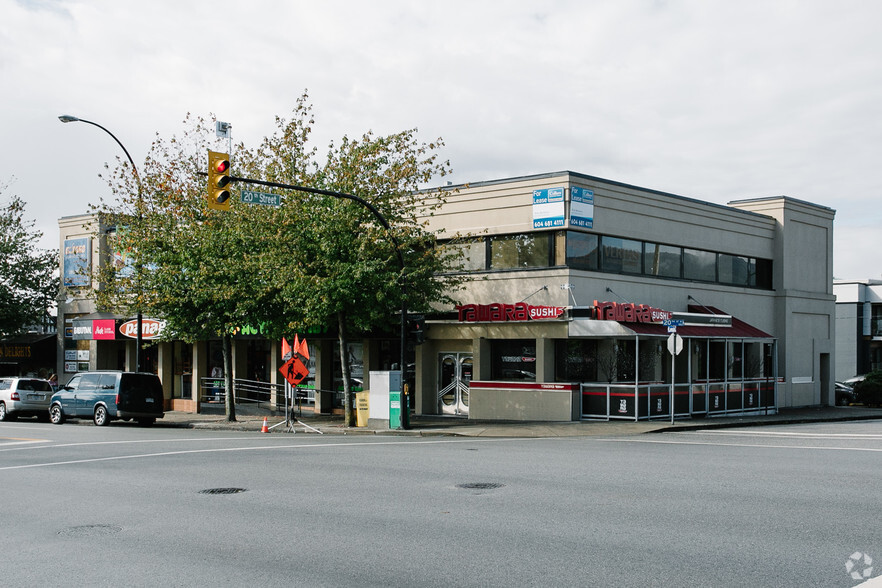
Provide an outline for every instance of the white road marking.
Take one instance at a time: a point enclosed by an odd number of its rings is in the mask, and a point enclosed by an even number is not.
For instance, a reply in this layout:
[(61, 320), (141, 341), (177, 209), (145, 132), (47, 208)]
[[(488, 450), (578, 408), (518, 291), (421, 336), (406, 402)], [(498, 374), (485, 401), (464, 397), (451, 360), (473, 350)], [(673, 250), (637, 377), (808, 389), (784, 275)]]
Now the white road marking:
[(658, 444), (669, 445), (696, 445), (730, 447), (747, 447), (769, 449), (825, 450), (835, 451), (882, 452), (882, 448), (837, 447), (835, 446), (814, 446), (774, 445), (754, 443), (734, 443), (702, 441), (693, 441), (665, 439), (627, 438), (622, 437), (618, 438), (598, 438), (597, 441), (614, 442)]
[[(477, 440), (470, 438), (458, 439), (407, 441), (365, 442), (314, 443), (294, 445), (284, 445), (245, 447), (212, 448), (172, 451), (83, 459), (0, 467), (0, 471), (26, 469), (102, 462), (192, 454), (271, 450), (346, 447), (356, 446), (367, 447), (382, 445), (474, 443)], [(481, 438), (482, 443), (497, 441), (524, 441), (528, 439), (508, 438), (501, 438), (491, 439)], [(534, 438), (529, 441), (539, 440), (544, 438)]]
[(689, 434), (703, 434), (725, 436), (744, 436), (767, 437), (811, 438), (816, 438), (821, 439), (825, 438), (838, 439), (882, 439), (882, 434), (837, 433), (817, 433), (795, 432), (769, 431), (728, 431), (705, 430), (693, 432)]

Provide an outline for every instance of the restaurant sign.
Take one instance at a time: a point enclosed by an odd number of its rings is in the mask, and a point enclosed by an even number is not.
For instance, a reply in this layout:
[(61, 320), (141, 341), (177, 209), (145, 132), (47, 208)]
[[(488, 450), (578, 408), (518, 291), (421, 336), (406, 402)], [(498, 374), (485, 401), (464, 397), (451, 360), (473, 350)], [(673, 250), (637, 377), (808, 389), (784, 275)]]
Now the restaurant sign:
[(598, 320), (610, 320), (622, 322), (653, 323), (661, 323), (664, 321), (672, 319), (674, 313), (642, 304), (607, 302), (599, 302), (594, 300), (594, 318)]
[(529, 305), (523, 302), (519, 302), (514, 304), (496, 303), (486, 305), (472, 304), (455, 306), (458, 312), (458, 321), (463, 322), (520, 322), (538, 320), (550, 320), (562, 318), (565, 311), (565, 307), (547, 306), (537, 306)]

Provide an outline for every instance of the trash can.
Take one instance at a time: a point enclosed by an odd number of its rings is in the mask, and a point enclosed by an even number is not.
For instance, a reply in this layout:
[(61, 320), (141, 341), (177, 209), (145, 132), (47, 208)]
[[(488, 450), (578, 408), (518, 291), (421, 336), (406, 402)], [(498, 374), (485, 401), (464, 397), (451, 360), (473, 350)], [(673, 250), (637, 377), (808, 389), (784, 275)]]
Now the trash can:
[(367, 427), (369, 418), (369, 390), (355, 393), (356, 409), (356, 427)]

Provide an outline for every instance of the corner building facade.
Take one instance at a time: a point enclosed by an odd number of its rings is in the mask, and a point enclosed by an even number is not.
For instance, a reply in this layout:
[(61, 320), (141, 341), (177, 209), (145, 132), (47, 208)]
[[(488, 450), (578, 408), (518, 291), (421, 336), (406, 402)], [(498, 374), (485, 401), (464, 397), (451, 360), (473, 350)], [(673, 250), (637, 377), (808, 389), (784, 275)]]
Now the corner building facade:
[(833, 209), (783, 196), (734, 201), (725, 206), (567, 171), (451, 187), (444, 206), (426, 219), (431, 229), (452, 240), (445, 246), (461, 249), (468, 282), (456, 296), (461, 304), (427, 316), (426, 342), (416, 347), (414, 403), (417, 414), (451, 414), (475, 419), (559, 421), (598, 418), (640, 419), (676, 416), (711, 416), (801, 406), (833, 404), (835, 302), (832, 289)]

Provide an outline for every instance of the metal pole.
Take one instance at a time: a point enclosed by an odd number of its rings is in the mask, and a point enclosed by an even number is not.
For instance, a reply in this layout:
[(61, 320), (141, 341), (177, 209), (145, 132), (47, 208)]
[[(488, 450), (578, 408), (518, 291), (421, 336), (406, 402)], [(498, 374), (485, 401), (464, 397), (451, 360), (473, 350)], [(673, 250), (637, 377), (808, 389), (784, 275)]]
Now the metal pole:
[[(124, 152), (131, 165), (138, 187), (138, 216), (139, 224), (142, 219), (143, 199), (142, 184), (134, 162), (130, 154), (122, 143), (111, 131), (99, 124), (94, 122), (69, 115), (63, 115), (58, 117), (60, 121), (64, 123), (73, 122), (81, 122), (95, 126), (102, 130), (112, 137)], [(141, 371), (141, 349), (143, 341), (143, 317), (141, 307), (141, 263), (139, 258), (136, 268), (136, 279), (138, 291), (136, 344), (135, 359), (135, 372)]]

